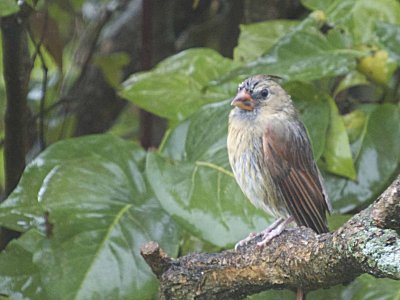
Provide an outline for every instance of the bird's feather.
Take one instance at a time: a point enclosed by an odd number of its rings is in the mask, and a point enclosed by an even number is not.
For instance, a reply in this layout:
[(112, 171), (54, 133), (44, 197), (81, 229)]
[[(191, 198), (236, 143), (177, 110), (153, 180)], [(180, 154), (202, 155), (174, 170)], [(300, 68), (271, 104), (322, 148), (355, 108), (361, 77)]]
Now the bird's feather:
[(318, 233), (328, 232), (326, 221), (326, 211), (329, 211), (329, 207), (328, 200), (324, 192), (318, 170), (313, 159), (309, 141), (304, 126), (299, 121), (293, 121), (280, 126), (267, 126), (263, 139), (263, 148), (265, 156), (265, 167), (268, 171), (274, 183), (280, 191), (287, 210), (294, 218), (297, 224), (311, 228)]

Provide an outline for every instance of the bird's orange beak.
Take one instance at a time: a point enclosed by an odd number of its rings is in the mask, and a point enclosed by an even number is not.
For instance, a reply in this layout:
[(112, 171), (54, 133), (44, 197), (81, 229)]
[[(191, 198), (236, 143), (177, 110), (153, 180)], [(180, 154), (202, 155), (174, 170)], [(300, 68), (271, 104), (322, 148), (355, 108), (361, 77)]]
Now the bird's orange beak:
[(252, 111), (255, 107), (255, 102), (254, 100), (248, 92), (244, 89), (241, 89), (231, 103), (232, 106), (235, 106), (240, 108), (240, 109)]

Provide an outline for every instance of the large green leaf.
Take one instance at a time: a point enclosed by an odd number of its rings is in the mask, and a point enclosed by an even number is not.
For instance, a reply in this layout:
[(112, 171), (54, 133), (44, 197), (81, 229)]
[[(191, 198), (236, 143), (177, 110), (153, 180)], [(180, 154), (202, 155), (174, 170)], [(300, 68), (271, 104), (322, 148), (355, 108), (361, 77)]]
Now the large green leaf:
[(300, 22), (297, 21), (289, 20), (273, 20), (264, 22), (249, 24), (244, 24), (240, 25), (240, 34), (238, 42), (238, 46), (234, 49), (234, 60), (240, 62), (248, 62), (256, 59), (267, 52), (275, 43), (280, 38)]
[[(400, 129), (399, 125), (400, 115), (400, 111), (398, 106), (390, 104), (372, 106), (360, 106), (361, 113), (354, 113), (352, 117), (355, 118), (354, 122), (347, 120), (346, 124), (350, 125), (353, 132), (351, 147), (354, 159), (357, 174), (356, 181), (350, 180), (333, 175), (325, 174), (327, 189), (333, 203), (334, 208), (342, 212), (348, 212), (357, 207), (364, 207), (388, 186), (398, 171), (400, 160)], [(362, 127), (359, 122), (363, 123)]]
[(365, 43), (370, 42), (377, 35), (375, 26), (378, 21), (382, 21), (390, 23), (400, 25), (400, 3), (395, 0), (380, 0), (379, 2), (372, 0), (362, 0), (360, 1), (356, 1), (352, 9), (353, 15), (353, 21), (354, 27), (353, 32), (356, 41), (359, 41)]
[(336, 0), (333, 4), (326, 8), (327, 20), (337, 26), (345, 28), (352, 34), (355, 45), (366, 43), (377, 42), (377, 34), (375, 26), (377, 22), (381, 21), (393, 24), (400, 24), (400, 5), (398, 1), (394, 0), (383, 0), (379, 1), (371, 0)]
[(230, 79), (235, 76), (262, 73), (277, 75), (290, 80), (296, 80), (307, 81), (331, 77), (348, 73), (356, 68), (356, 60), (362, 53), (351, 49), (343, 48), (343, 42), (338, 43), (337, 41), (343, 39), (344, 41), (346, 37), (338, 38), (346, 35), (346, 31), (337, 31), (336, 39), (329, 38), (318, 29), (322, 21), (319, 14), (313, 13), (301, 23), (293, 28), (288, 33), (278, 40), (268, 53), (242, 67), (240, 67), (231, 72), (219, 81), (223, 82)]
[(210, 49), (189, 49), (166, 59), (158, 65), (151, 71), (132, 75), (123, 85), (121, 92), (121, 96), (133, 102), (140, 107), (157, 115), (176, 121), (181, 121), (194, 112), (201, 106), (207, 103), (223, 100), (236, 89), (236, 84), (216, 85), (212, 86), (208, 85), (211, 81), (216, 80), (236, 66), (231, 60), (223, 57), (216, 52)]
[[(178, 231), (176, 225), (160, 206), (150, 189), (143, 175), (145, 152), (133, 143), (126, 142), (110, 135), (104, 135), (68, 140), (55, 144), (38, 157), (27, 169), (17, 189), (0, 208), (0, 219), (3, 225), (24, 230), (35, 226), (49, 237), (39, 241), (40, 245), (33, 253), (33, 263), (39, 269), (42, 287), (51, 299), (108, 299), (112, 298), (129, 299), (134, 295), (140, 298), (147, 298), (155, 294), (157, 282), (151, 272), (139, 254), (139, 249), (146, 241), (155, 240), (172, 255), (176, 255), (178, 244)], [(30, 216), (27, 202), (33, 205)], [(0, 270), (0, 274), (8, 270)]]

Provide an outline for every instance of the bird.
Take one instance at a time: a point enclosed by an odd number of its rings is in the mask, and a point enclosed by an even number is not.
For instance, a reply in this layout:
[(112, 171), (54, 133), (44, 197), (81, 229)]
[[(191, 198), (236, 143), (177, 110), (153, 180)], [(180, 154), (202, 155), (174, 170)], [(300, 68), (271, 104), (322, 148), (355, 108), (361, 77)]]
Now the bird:
[[(260, 74), (249, 77), (238, 86), (238, 91), (231, 103), (233, 107), (229, 115), (227, 143), (227, 148), (229, 160), (235, 179), (244, 194), (254, 206), (277, 218), (273, 223), (258, 235), (252, 234), (235, 245), (236, 250), (246, 244), (257, 236), (262, 236), (256, 246), (263, 247), (275, 237), (281, 234), (290, 223), (294, 222), (299, 226), (304, 226), (310, 228), (319, 234), (329, 232), (326, 215), (331, 211), (331, 205), (324, 186), (323, 179), (314, 159), (311, 144), (304, 124), (300, 121), (298, 113), (290, 96), (280, 85), (276, 76)], [(306, 299), (302, 290), (298, 288), (297, 299)]]

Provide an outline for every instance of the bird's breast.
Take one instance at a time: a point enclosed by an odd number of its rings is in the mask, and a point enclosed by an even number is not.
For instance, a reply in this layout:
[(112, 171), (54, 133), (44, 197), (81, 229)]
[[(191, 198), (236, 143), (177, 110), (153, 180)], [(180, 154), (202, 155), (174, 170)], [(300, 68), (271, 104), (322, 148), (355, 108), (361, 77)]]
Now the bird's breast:
[(263, 148), (263, 133), (256, 128), (249, 126), (242, 127), (232, 126), (230, 123), (227, 143), (229, 159), (235, 178), (241, 189), (246, 196), (255, 206), (275, 215), (282, 215), (281, 210), (279, 207), (274, 187), (266, 165)]

